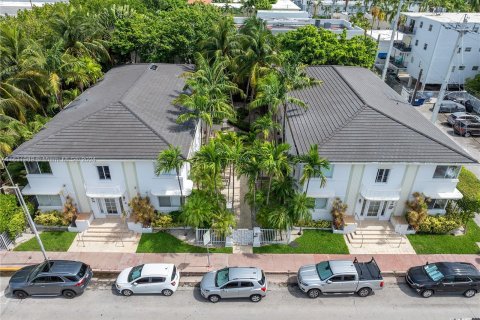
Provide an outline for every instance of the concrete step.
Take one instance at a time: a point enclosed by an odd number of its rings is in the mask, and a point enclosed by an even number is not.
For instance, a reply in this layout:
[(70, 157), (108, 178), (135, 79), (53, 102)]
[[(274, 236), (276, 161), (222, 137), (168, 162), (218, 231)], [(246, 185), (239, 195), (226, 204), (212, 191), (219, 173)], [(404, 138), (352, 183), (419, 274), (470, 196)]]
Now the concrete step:
[(102, 233), (111, 234), (109, 233), (119, 234), (128, 233), (132, 233), (132, 231), (127, 229), (90, 229), (90, 228), (86, 230), (85, 233), (90, 233), (95, 234)]
[(397, 233), (394, 231), (371, 231), (357, 230), (353, 232), (353, 234), (358, 235), (364, 235), (381, 236), (395, 236)]

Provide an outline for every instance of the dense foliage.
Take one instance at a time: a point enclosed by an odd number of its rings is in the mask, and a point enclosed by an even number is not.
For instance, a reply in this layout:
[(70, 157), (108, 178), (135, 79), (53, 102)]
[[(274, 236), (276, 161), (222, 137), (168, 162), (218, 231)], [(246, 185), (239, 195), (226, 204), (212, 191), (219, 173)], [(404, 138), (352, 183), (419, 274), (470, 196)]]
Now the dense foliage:
[(14, 238), (18, 235), (24, 230), (26, 225), (24, 213), (21, 207), (17, 205), (17, 200), (15, 195), (4, 194), (0, 194), (0, 232), (7, 232), (10, 237)]
[(480, 74), (478, 74), (473, 78), (466, 79), (465, 84), (465, 89), (473, 95), (474, 95), (479, 98), (480, 98)]

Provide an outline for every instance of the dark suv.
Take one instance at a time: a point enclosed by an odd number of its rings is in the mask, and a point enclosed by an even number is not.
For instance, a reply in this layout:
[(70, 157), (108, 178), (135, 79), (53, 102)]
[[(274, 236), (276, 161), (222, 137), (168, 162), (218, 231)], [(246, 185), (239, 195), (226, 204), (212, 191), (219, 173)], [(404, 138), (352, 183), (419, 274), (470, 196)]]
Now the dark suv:
[(56, 260), (49, 260), (37, 265), (27, 266), (14, 273), (9, 282), (9, 292), (19, 299), (23, 299), (30, 295), (51, 296), (55, 296), (62, 295), (66, 298), (70, 299), (83, 292), (87, 286), (93, 275), (91, 268), (86, 264), (78, 261)]
[(471, 120), (460, 120), (456, 121), (453, 127), (455, 133), (466, 137), (475, 136), (480, 136), (480, 123), (479, 121)]
[(422, 296), (427, 298), (438, 292), (453, 293), (463, 293), (464, 296), (469, 298), (474, 296), (480, 289), (480, 271), (475, 268), (472, 264), (459, 262), (439, 262), (410, 268), (407, 273), (406, 278), (406, 282)]

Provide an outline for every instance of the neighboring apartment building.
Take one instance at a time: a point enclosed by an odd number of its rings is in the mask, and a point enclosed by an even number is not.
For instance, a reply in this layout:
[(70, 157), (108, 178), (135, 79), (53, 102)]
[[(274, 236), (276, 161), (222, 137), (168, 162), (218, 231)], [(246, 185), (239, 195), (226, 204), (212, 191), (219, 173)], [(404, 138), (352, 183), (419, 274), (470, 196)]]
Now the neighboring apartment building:
[[(426, 85), (440, 86), (444, 80), (458, 34), (452, 27), (459, 25), (470, 30), (463, 38), (454, 56), (453, 72), (449, 80), (449, 85), (463, 85), (466, 78), (471, 78), (479, 73), (480, 63), (480, 13), (401, 13), (406, 20), (399, 30), (404, 33), (402, 42), (397, 43), (393, 52), (393, 60), (389, 67), (395, 70), (407, 72), (412, 79), (417, 79), (422, 68), (423, 70), (421, 81), (423, 90)], [(465, 18), (467, 22), (463, 22)]]
[[(189, 158), (200, 146), (198, 127), (192, 122), (177, 125), (176, 120), (182, 110), (172, 105), (172, 100), (183, 91), (184, 81), (180, 76), (188, 69), (184, 66), (169, 64), (134, 64), (115, 68), (106, 73), (103, 79), (83, 93), (50, 121), (39, 133), (16, 149), (6, 160), (24, 162), (27, 172), (28, 185), (22, 190), (22, 194), (36, 196), (40, 210), (61, 209), (68, 195), (73, 198), (80, 212), (93, 212), (95, 218), (118, 216), (123, 212), (129, 213), (129, 201), (138, 194), (149, 197), (154, 207), (160, 212), (167, 212), (178, 209), (180, 205), (180, 190), (175, 172), (159, 175), (155, 175), (155, 161), (159, 152), (168, 148), (170, 144), (180, 148), (184, 157)], [(184, 196), (191, 192), (193, 184), (188, 178), (189, 166), (185, 165), (181, 171), (181, 181)]]
[[(331, 219), (330, 211), (333, 200), (337, 197), (348, 205), (347, 214), (358, 220), (369, 219), (388, 220), (393, 216), (402, 216), (405, 212), (405, 203), (414, 192), (422, 192), (433, 200), (429, 205), (430, 214), (444, 214), (447, 201), (462, 198), (462, 194), (456, 189), (458, 173), (462, 165), (478, 162), (434, 125), (409, 105), (394, 91), (369, 70), (356, 67), (321, 66), (307, 68), (309, 76), (322, 80), (322, 84), (293, 92), (293, 95), (307, 103), (309, 108), (305, 110), (293, 107), (288, 112), (288, 121), (286, 139), (295, 154), (306, 154), (313, 143), (319, 146), (319, 155), (329, 160), (331, 164), (330, 170), (323, 172), (327, 178), (327, 184), (321, 188), (319, 178), (314, 178), (309, 182), (308, 195), (316, 199), (313, 219)], [(298, 180), (302, 173), (302, 165), (297, 165), (294, 175)]]

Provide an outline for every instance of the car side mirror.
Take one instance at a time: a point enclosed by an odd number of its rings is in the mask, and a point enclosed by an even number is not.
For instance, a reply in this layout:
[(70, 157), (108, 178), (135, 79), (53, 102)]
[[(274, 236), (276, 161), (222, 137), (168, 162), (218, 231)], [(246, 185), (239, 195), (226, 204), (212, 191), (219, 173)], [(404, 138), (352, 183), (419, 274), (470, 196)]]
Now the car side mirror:
[(131, 284), (135, 286), (139, 284), (137, 282), (133, 282), (133, 283)]
[(327, 280), (326, 282), (327, 284), (331, 284), (333, 282), (331, 280)]

